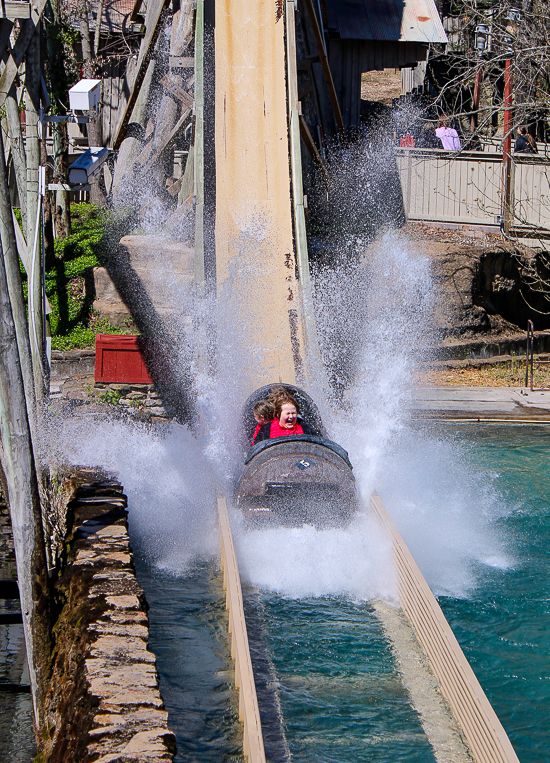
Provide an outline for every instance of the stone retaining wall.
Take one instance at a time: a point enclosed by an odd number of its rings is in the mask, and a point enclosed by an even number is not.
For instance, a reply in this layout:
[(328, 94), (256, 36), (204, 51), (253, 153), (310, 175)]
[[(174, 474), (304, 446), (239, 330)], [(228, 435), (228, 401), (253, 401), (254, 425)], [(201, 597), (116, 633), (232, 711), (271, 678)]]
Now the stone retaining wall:
[(50, 398), (78, 401), (82, 403), (102, 403), (114, 407), (120, 412), (126, 411), (146, 420), (162, 419), (166, 420), (173, 417), (174, 411), (163, 401), (154, 384), (106, 383), (95, 382), (94, 376), (95, 362), (95, 350), (72, 350), (64, 352), (52, 351), (50, 390)]
[(72, 350), (62, 351), (52, 350), (51, 377), (52, 381), (61, 380), (73, 377), (93, 377), (95, 368), (95, 350), (91, 349), (86, 349), (82, 350)]
[(147, 649), (148, 635), (147, 605), (141, 588), (136, 580), (128, 534), (126, 500), (118, 483), (99, 479), (92, 472), (80, 471), (78, 478), (81, 483), (69, 507), (70, 529), (65, 563), (55, 586), (55, 602), (58, 614), (54, 628), (55, 644), (51, 684), (46, 703), (46, 721), (42, 736), (41, 763), (165, 763), (173, 760), (176, 739), (167, 724), (167, 716), (159, 690), (155, 656)]

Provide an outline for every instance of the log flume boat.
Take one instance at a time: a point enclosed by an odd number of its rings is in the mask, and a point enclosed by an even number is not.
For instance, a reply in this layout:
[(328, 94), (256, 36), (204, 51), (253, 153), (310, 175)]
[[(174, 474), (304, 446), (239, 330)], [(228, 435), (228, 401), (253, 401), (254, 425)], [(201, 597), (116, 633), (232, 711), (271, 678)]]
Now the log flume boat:
[(289, 384), (284, 384), (300, 405), (300, 419), (308, 423), (318, 434), (289, 435), (267, 439), (250, 446), (256, 425), (252, 409), (257, 402), (268, 397), (270, 389), (277, 385), (269, 385), (259, 388), (247, 400), (242, 409), (242, 423), (244, 468), (235, 488), (235, 504), (243, 513), (248, 524), (254, 526), (274, 525), (295, 526), (309, 524), (319, 527), (336, 527), (346, 525), (357, 508), (356, 484), (348, 454), (340, 445), (328, 439), (318, 408), (310, 396), (299, 388)]

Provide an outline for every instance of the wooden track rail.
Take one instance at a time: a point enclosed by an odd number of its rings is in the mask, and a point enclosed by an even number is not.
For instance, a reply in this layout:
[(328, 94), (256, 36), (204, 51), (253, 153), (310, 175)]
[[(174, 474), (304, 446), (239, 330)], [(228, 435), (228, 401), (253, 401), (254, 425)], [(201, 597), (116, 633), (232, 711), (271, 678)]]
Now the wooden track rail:
[(398, 590), (402, 606), (414, 629), (418, 640), (422, 647), (439, 682), (441, 692), (447, 701), (468, 745), (470, 753), (476, 763), (519, 763), (517, 756), (495, 712), (487, 698), (440, 608), (438, 603), (378, 495), (374, 494), (371, 499), (371, 506), (377, 519), (392, 537), (394, 561), (396, 566)]
[(229, 629), (231, 636), (231, 653), (235, 663), (235, 680), (239, 693), (239, 715), (244, 727), (243, 751), (250, 763), (266, 763), (258, 702), (250, 654), (243, 606), (242, 591), (225, 498), (219, 496), (217, 501), (221, 548), (221, 563), (226, 594), (226, 604), (229, 616)]
[(205, 274), (204, 261), (204, 0), (197, 0), (195, 20), (195, 113), (194, 136), (194, 184), (195, 206), (195, 281), (199, 294), (203, 295)]
[(285, 35), (287, 75), (287, 101), (289, 132), (289, 151), (293, 212), (295, 253), (299, 276), (304, 339), (306, 352), (306, 361), (302, 370), (304, 381), (311, 383), (315, 377), (318, 386), (328, 390), (319, 343), (315, 320), (309, 264), (303, 189), (300, 132), (300, 105), (298, 99), (296, 37), (296, 6), (294, 0), (286, 0), (285, 11)]

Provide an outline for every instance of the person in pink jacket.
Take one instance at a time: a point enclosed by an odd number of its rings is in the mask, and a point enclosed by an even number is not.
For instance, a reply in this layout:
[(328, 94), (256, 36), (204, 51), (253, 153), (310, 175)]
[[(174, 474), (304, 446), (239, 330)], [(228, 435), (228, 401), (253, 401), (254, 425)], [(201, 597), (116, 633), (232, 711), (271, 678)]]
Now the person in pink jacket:
[(452, 151), (457, 151), (461, 150), (461, 143), (457, 131), (448, 126), (448, 118), (442, 117), (439, 121), (436, 131), (436, 135), (441, 141), (444, 149)]

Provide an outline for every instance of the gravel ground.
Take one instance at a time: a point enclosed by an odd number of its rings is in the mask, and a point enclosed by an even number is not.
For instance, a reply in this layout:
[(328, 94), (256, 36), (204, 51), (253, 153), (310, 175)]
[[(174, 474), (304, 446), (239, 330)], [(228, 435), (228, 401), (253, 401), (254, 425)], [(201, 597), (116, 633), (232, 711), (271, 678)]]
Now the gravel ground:
[[(417, 375), (417, 382), (424, 386), (437, 386), (500, 387), (523, 387), (525, 383), (525, 359), (518, 359), (503, 363), (487, 364), (478, 367), (470, 366), (455, 368), (445, 367), (420, 369)], [(550, 387), (550, 366), (534, 366), (534, 387)]]

